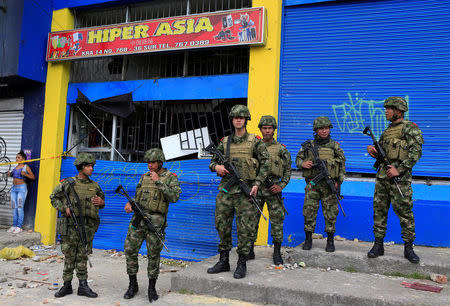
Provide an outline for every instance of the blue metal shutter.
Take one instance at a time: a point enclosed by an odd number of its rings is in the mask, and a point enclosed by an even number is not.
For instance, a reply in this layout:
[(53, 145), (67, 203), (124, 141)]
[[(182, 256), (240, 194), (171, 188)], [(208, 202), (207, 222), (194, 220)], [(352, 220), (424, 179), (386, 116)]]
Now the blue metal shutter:
[(382, 1), (343, 1), (285, 7), (283, 26), (279, 114), (280, 125), (279, 138), (290, 150), (294, 160), (302, 142), (312, 137), (312, 123), (316, 116), (328, 116), (333, 124), (332, 137), (340, 143), (347, 156), (347, 172), (371, 173), (373, 161), (367, 154), (365, 147), (371, 143), (370, 138), (361, 133), (366, 125), (370, 125), (378, 137), (388, 123), (384, 117), (383, 100), (389, 96), (404, 96), (409, 102), (409, 111), (405, 116), (418, 125), (424, 136), (423, 156), (414, 169), (413, 174), (437, 177), (450, 177), (450, 164), (448, 160), (450, 148), (450, 135), (447, 131), (450, 121), (450, 22), (450, 2), (435, 0), (386, 0)]
[[(177, 162), (168, 162), (163, 165), (170, 171), (177, 174), (182, 190), (179, 202), (170, 204), (167, 222), (165, 242), (171, 252), (169, 254), (164, 248), (161, 255), (166, 257), (189, 260), (199, 260), (218, 254), (217, 248), (219, 240), (215, 226), (214, 216), (215, 212), (215, 198), (218, 192), (218, 184), (220, 180), (215, 173), (211, 173), (208, 168), (209, 160), (189, 160)], [(99, 229), (95, 236), (94, 243), (94, 248), (123, 250), (124, 243), (132, 214), (125, 213), (124, 206), (127, 201), (124, 197), (113, 192), (120, 183), (133, 198), (136, 186), (142, 174), (146, 173), (148, 169), (146, 163), (130, 163), (111, 161), (103, 161), (99, 160), (96, 164), (91, 179), (99, 183), (105, 194), (105, 208), (100, 211), (100, 217), (101, 221)], [(73, 164), (74, 158), (67, 158), (63, 160), (61, 178), (75, 176), (77, 172)], [(236, 228), (234, 223), (233, 228), (233, 241), (235, 246), (237, 241)], [(146, 254), (145, 241), (141, 249), (141, 253)]]

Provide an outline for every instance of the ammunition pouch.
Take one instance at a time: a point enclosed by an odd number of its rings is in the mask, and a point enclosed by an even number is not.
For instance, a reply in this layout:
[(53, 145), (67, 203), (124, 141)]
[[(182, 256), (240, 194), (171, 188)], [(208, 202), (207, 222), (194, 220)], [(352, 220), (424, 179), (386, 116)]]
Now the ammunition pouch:
[(65, 217), (58, 217), (57, 219), (56, 230), (57, 234), (61, 236), (63, 236), (67, 235), (68, 231), (68, 225), (67, 218)]

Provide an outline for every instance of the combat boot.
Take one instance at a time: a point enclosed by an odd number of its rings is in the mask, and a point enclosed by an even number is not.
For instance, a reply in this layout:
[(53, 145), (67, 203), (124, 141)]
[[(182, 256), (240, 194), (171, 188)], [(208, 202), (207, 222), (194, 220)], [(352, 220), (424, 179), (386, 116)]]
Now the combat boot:
[(419, 263), (420, 259), (415, 253), (413, 249), (413, 243), (411, 242), (405, 242), (404, 247), (404, 257), (407, 258), (410, 262), (415, 264)]
[(305, 240), (302, 247), (303, 250), (310, 250), (312, 247), (312, 232), (306, 231), (305, 232)]
[(90, 298), (94, 298), (98, 297), (98, 294), (92, 291), (90, 287), (88, 286), (87, 281), (88, 280), (79, 280), (79, 285), (77, 294), (80, 296), (85, 296)]
[(152, 303), (152, 302), (157, 300), (160, 297), (157, 294), (155, 286), (156, 284), (156, 279), (149, 279), (148, 296), (149, 302)]
[(252, 243), (249, 254), (247, 256), (247, 260), (254, 260), (255, 258), (254, 247), (254, 243)]
[(333, 252), (335, 251), (334, 240), (334, 233), (327, 233), (327, 240), (326, 249), (325, 247), (326, 252)]
[(222, 272), (226, 272), (230, 271), (229, 256), (229, 251), (221, 251), (219, 261), (212, 267), (207, 270), (207, 273), (210, 274), (216, 274)]
[(129, 299), (133, 298), (138, 291), (139, 289), (137, 281), (137, 275), (129, 275), (129, 286), (125, 294), (124, 295), (124, 299)]
[(69, 294), (71, 294), (73, 293), (72, 284), (71, 286), (71, 281), (65, 281), (63, 287), (57, 292), (54, 295), (56, 298), (63, 297)]
[(239, 254), (239, 257), (237, 262), (237, 266), (233, 276), (234, 278), (239, 279), (244, 278), (246, 274), (246, 255), (242, 254)]
[(375, 240), (374, 244), (372, 248), (368, 253), (368, 257), (371, 258), (375, 258), (379, 256), (383, 256), (384, 255), (384, 251), (383, 238), (375, 238)]
[(279, 242), (274, 242), (274, 243), (273, 261), (275, 265), (282, 265), (284, 263), (282, 258), (281, 255), (280, 249), (281, 247), (281, 243)]

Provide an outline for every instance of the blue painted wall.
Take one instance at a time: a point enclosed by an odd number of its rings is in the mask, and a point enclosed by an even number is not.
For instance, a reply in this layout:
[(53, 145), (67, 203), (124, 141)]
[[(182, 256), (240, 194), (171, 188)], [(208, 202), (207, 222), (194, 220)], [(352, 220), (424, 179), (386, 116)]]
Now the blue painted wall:
[(6, 11), (0, 10), (0, 77), (5, 77), (17, 75), (18, 71), (17, 72), (18, 67), (19, 41), (20, 37), (23, 8), (23, 1), (8, 1)]
[(109, 6), (114, 6), (126, 4), (131, 3), (144, 2), (149, 0), (54, 0), (54, 9), (56, 10), (66, 8), (91, 8)]
[(126, 81), (95, 83), (70, 83), (68, 88), (67, 103), (75, 103), (78, 94), (77, 89), (81, 90), (88, 98), (92, 101), (102, 98), (109, 97), (132, 92), (133, 96), (133, 101), (173, 100), (210, 99), (241, 98), (247, 97), (248, 85), (248, 74), (234, 74), (230, 75), (225, 75), (177, 78), (140, 80), (134, 81)]

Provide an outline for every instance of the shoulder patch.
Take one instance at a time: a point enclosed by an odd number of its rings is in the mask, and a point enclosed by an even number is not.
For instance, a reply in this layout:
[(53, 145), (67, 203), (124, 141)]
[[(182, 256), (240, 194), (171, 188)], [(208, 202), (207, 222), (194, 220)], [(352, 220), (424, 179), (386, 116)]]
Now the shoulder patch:
[(286, 148), (286, 145), (282, 144), (281, 145)]
[(219, 140), (222, 141), (224, 141), (222, 140), (226, 137), (223, 137)]
[(418, 125), (414, 122), (410, 122), (416, 127), (418, 127)]
[(173, 176), (177, 177), (177, 174), (176, 173), (172, 173), (173, 175)]
[(340, 146), (340, 143), (336, 141), (335, 142)]
[(256, 135), (256, 138), (260, 140), (263, 139), (258, 135)]
[(61, 184), (65, 179), (66, 178), (62, 179), (60, 181)]

